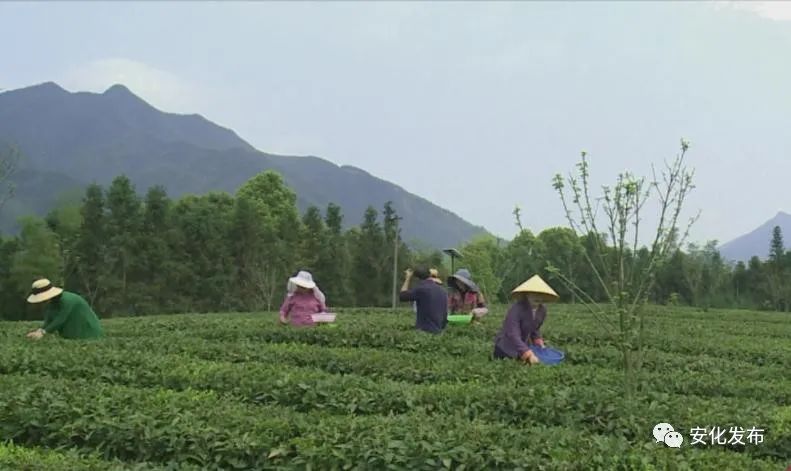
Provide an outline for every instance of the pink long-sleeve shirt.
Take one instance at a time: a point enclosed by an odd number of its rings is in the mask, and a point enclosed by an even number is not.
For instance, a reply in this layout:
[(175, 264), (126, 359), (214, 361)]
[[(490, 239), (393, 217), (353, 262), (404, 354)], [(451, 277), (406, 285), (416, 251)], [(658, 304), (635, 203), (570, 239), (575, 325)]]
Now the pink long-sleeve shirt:
[(296, 326), (310, 326), (314, 325), (312, 315), (317, 313), (326, 312), (326, 305), (314, 296), (313, 292), (296, 292), (286, 297), (280, 309), (280, 313), (281, 317), (288, 319), (291, 325)]

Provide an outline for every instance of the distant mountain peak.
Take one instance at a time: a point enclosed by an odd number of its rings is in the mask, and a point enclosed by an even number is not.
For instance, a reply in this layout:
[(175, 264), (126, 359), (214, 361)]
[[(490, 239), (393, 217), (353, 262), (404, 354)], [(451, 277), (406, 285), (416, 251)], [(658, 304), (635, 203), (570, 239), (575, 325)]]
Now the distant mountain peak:
[(51, 89), (66, 92), (66, 90), (58, 84), (53, 81), (47, 81), (35, 86), (29, 88)]
[[(235, 192), (245, 181), (264, 170), (276, 170), (297, 194), (297, 204), (302, 211), (311, 205), (323, 208), (332, 202), (344, 209), (344, 226), (349, 227), (360, 223), (367, 206), (380, 208), (389, 200), (404, 219), (402, 226), (406, 240), (417, 239), (432, 247), (456, 246), (486, 231), (420, 197), (354, 166), (341, 167), (315, 156), (302, 157), (276, 156), (260, 152), (229, 129), (218, 125), (197, 114), (186, 115), (164, 112), (151, 105), (122, 84), (114, 84), (102, 92), (68, 92), (52, 81), (36, 86), (0, 94), (0, 140), (17, 142), (29, 168), (26, 175), (19, 174), (18, 189), (13, 202), (18, 205), (15, 213), (3, 211), (0, 215), (0, 230), (16, 231), (15, 216), (31, 213), (44, 215), (58, 203), (56, 195), (92, 181), (106, 186), (116, 176), (124, 174), (142, 191), (155, 185), (164, 185), (172, 197), (216, 191)], [(41, 198), (41, 186), (47, 187), (47, 197)]]
[(747, 261), (753, 256), (757, 256), (764, 259), (769, 252), (769, 246), (774, 228), (779, 226), (787, 241), (791, 240), (791, 214), (784, 211), (780, 210), (771, 218), (752, 231), (726, 243), (721, 246), (720, 251), (724, 258), (733, 261)]
[(134, 93), (127, 87), (121, 84), (114, 84), (106, 90), (101, 95), (117, 103), (131, 105), (144, 108), (156, 109), (143, 99)]
[(108, 88), (103, 94), (106, 95), (119, 94), (130, 95), (135, 96), (125, 85), (121, 84), (114, 84)]
[(68, 95), (69, 92), (53, 81), (49, 81), (18, 89), (3, 90), (2, 93), (32, 93), (53, 95), (58, 94)]
[(35, 85), (30, 86), (24, 88), (31, 89), (52, 89), (66, 92), (66, 90), (54, 81), (48, 81)]

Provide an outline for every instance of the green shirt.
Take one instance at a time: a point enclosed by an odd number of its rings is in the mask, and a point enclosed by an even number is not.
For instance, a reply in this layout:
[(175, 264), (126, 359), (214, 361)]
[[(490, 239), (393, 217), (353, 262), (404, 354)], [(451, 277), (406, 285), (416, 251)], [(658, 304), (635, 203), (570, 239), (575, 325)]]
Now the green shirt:
[(48, 333), (58, 332), (62, 337), (70, 339), (84, 339), (99, 338), (103, 336), (103, 331), (100, 324), (99, 319), (89, 305), (81, 296), (64, 290), (59, 298), (50, 302), (45, 308), (43, 329)]

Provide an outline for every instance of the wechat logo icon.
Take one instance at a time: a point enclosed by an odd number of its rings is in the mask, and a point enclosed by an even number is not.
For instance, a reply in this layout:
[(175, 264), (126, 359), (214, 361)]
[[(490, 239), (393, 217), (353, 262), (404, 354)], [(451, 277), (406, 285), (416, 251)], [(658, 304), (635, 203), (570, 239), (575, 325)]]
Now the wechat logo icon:
[(680, 448), (683, 441), (683, 436), (681, 433), (674, 430), (673, 426), (667, 423), (659, 423), (653, 427), (653, 435), (657, 443), (661, 442), (666, 444), (667, 447), (674, 448)]

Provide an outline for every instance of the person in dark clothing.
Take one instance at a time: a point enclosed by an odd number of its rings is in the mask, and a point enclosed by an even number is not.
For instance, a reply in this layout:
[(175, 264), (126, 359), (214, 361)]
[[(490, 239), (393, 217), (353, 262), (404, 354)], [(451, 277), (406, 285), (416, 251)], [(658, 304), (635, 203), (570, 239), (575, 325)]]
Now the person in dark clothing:
[(515, 301), (509, 309), (500, 331), (495, 338), (493, 358), (497, 359), (512, 358), (521, 360), (532, 365), (540, 362), (532, 350), (530, 346), (544, 347), (544, 340), (541, 334), (541, 328), (547, 316), (547, 311), (544, 303), (558, 300), (558, 294), (537, 275), (536, 275), (512, 291), (512, 296)]
[[(404, 302), (414, 302), (416, 306), (416, 319), (415, 328), (433, 334), (441, 333), (447, 325), (447, 315), (448, 303), (446, 291), (438, 284), (430, 279), (430, 271), (424, 267), (417, 267), (414, 272), (410, 268), (406, 272), (406, 277), (400, 293), (399, 299)], [(413, 288), (409, 289), (413, 276), (418, 278), (418, 282)]]
[(535, 307), (527, 295), (521, 294), (518, 299), (509, 309), (500, 332), (495, 339), (494, 358), (499, 359), (512, 358), (521, 360), (531, 364), (539, 363), (531, 348), (531, 344), (543, 348), (544, 342), (541, 336), (540, 329), (546, 317), (547, 312), (544, 304), (540, 304)]

